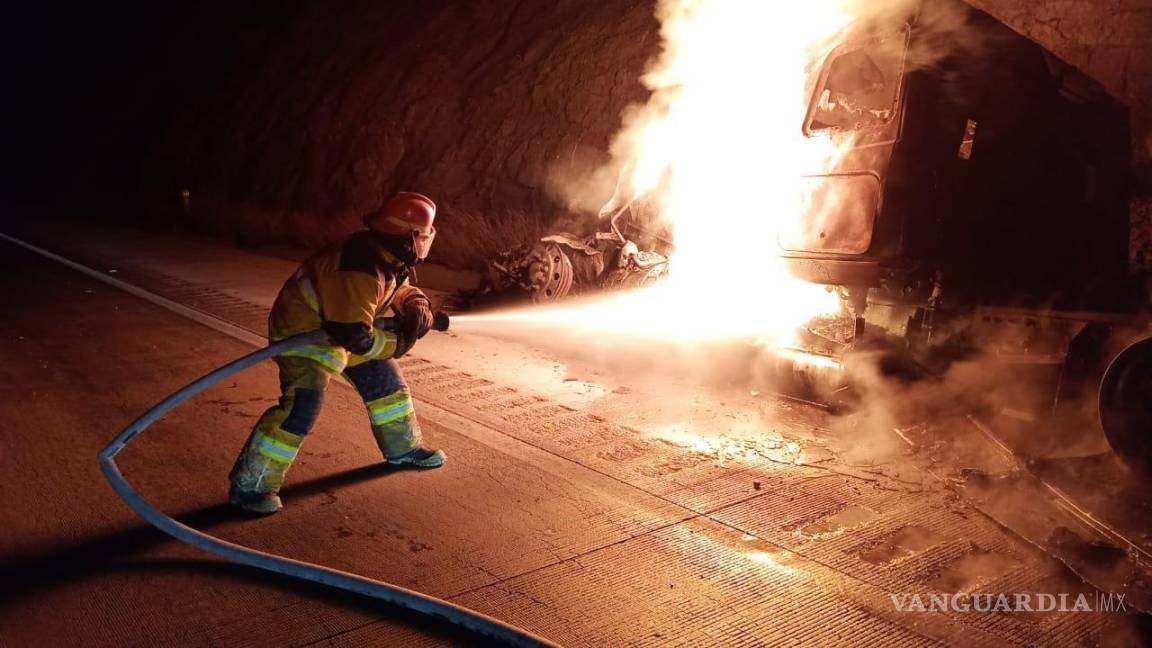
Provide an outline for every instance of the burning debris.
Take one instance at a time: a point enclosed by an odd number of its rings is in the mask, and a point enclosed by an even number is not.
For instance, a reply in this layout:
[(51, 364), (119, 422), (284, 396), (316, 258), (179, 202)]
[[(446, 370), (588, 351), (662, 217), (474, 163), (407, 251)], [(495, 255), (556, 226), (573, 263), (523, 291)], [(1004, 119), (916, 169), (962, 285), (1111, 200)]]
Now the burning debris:
[(652, 285), (668, 274), (668, 256), (649, 250), (641, 250), (636, 243), (626, 238), (617, 225), (626, 208), (617, 211), (609, 221), (610, 231), (597, 231), (588, 239), (561, 234), (543, 237), (533, 246), (522, 246), (505, 252), (489, 264), (485, 283), (473, 299), (490, 295), (524, 294), (537, 304), (556, 302), (570, 296), (608, 290), (623, 290), (641, 288)]

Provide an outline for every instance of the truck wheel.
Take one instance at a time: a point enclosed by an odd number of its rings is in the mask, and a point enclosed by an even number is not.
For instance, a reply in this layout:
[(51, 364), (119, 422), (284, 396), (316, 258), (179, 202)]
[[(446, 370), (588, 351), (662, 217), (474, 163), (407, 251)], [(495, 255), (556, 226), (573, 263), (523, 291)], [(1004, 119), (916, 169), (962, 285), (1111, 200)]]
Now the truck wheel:
[(1099, 400), (1100, 421), (1109, 443), (1121, 458), (1133, 469), (1143, 474), (1152, 476), (1152, 338), (1146, 338), (1130, 345), (1117, 355), (1108, 366), (1100, 385)]

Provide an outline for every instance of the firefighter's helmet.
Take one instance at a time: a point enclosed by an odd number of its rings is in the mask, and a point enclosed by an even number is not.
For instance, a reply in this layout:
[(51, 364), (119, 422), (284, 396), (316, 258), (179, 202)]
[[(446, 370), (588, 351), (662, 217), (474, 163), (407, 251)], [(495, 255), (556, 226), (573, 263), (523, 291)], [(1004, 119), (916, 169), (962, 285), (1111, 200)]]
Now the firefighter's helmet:
[(436, 233), (433, 223), (436, 211), (436, 205), (432, 200), (423, 194), (411, 192), (399, 192), (388, 199), (379, 210), (367, 214), (364, 218), (364, 225), (374, 232), (390, 236), (411, 236), (416, 259), (421, 260), (427, 257)]

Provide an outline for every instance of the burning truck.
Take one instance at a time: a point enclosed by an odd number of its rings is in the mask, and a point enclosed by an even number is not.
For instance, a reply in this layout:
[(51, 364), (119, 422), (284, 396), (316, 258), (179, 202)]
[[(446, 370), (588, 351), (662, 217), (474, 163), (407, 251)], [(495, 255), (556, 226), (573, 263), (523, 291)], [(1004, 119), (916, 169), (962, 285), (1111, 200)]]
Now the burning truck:
[[(1110, 444), (1134, 467), (1152, 470), (1152, 351), (1146, 293), (1128, 271), (1130, 140), (1127, 109), (1090, 78), (994, 18), (958, 0), (925, 0), (869, 15), (846, 26), (810, 60), (804, 76), (806, 109), (797, 127), (810, 148), (836, 151), (831, 155), (797, 155), (792, 168), (799, 174), (800, 209), (776, 219), (774, 248), (791, 276), (832, 289), (840, 296), (840, 315), (803, 327), (790, 350), (838, 363), (855, 349), (882, 348), (899, 353), (925, 373), (941, 372), (955, 359), (979, 349), (1007, 372), (1021, 371), (1049, 386), (1031, 408), (1037, 416), (1055, 415), (1087, 425), (1102, 424)], [(601, 231), (585, 238), (555, 234), (492, 263), (490, 288), (522, 290), (538, 303), (555, 301), (573, 293), (649, 285), (663, 278), (676, 251), (656, 192), (635, 191), (636, 164), (625, 165), (615, 194), (600, 212)]]
[[(1128, 271), (1130, 140), (1127, 110), (1088, 77), (987, 14), (955, 0), (928, 0), (904, 22), (861, 24), (828, 53), (813, 74), (811, 101), (802, 127), (806, 136), (849, 141), (832, 167), (811, 174), (800, 217), (780, 233), (778, 244), (790, 272), (807, 281), (838, 287), (853, 322), (845, 346), (879, 340), (906, 350), (923, 367), (940, 370), (952, 359), (978, 347), (1004, 369), (1047, 380), (1051, 386), (1033, 406), (1090, 424), (1097, 418), (1114, 449), (1137, 468), (1152, 468), (1152, 353), (1146, 295)], [(931, 18), (950, 15), (950, 28), (938, 29)]]

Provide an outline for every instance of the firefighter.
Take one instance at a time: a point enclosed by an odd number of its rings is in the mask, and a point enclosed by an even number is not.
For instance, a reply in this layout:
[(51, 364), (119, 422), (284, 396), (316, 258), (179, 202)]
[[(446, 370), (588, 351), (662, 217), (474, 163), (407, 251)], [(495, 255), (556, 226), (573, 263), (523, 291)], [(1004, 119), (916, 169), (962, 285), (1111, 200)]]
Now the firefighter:
[[(412, 268), (426, 258), (435, 236), (435, 203), (423, 194), (403, 192), (390, 197), (381, 209), (364, 216), (365, 228), (306, 261), (284, 284), (269, 315), (269, 338), (274, 341), (323, 327), (329, 339), (277, 356), (281, 388), (280, 401), (261, 416), (231, 470), (229, 501), (247, 512), (270, 514), (282, 508), (278, 493), (287, 472), (318, 415), (326, 387), (332, 378), (342, 373), (355, 385), (367, 408), (374, 437), (387, 463), (435, 469), (445, 462), (445, 453), (423, 447), (410, 393), (396, 363), (434, 324), (428, 297), (407, 281)], [(397, 313), (401, 326), (393, 333), (374, 328), (373, 320), (391, 308)]]

